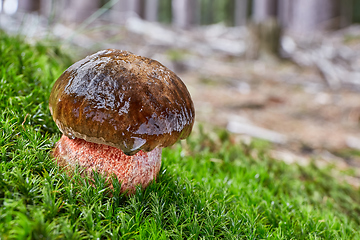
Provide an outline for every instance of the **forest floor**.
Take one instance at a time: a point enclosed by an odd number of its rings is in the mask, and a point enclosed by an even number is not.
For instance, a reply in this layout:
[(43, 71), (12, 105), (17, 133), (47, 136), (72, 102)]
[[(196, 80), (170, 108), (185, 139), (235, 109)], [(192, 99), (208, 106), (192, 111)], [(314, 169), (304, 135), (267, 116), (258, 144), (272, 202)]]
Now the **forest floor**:
[[(243, 135), (231, 134), (223, 128), (238, 129), (245, 120), (246, 115), (240, 115), (230, 124), (215, 121), (219, 114), (236, 114), (236, 111), (222, 112), (229, 105), (221, 100), (232, 94), (233, 89), (216, 91), (204, 90), (199, 94), (195, 91), (212, 85), (202, 82), (195, 72), (181, 74), (193, 95), (197, 113), (197, 124), (201, 123), (185, 141), (179, 141), (171, 147), (163, 148), (161, 169), (156, 179), (145, 189), (138, 188), (133, 195), (121, 194), (121, 184), (113, 177), (111, 187), (107, 178), (95, 171), (89, 176), (80, 169), (59, 168), (51, 155), (51, 150), (61, 134), (52, 118), (48, 108), (48, 101), (52, 85), (57, 77), (76, 59), (72, 59), (60, 49), (59, 43), (49, 46), (43, 41), (32, 44), (25, 43), (22, 37), (11, 37), (0, 31), (0, 203), (0, 239), (222, 239), (360, 239), (360, 194), (359, 189), (339, 180), (354, 174), (328, 165), (324, 168), (318, 167), (319, 159), (306, 166), (299, 164), (287, 164), (270, 155), (268, 151), (274, 151), (274, 146), (258, 139), (246, 142)], [(282, 149), (290, 152), (289, 140), (278, 133), (260, 128), (260, 121), (257, 127), (247, 125), (243, 130), (257, 132), (259, 137), (266, 135), (284, 144)], [(203, 101), (209, 101), (210, 111), (203, 111)]]
[[(245, 143), (252, 137), (262, 138), (274, 143), (272, 152), (273, 157), (289, 163), (308, 164), (313, 160), (320, 165), (334, 164), (339, 168), (345, 170), (354, 169), (353, 177), (346, 180), (356, 186), (360, 186), (360, 94), (356, 89), (347, 87), (330, 88), (319, 70), (313, 66), (303, 67), (287, 59), (277, 60), (267, 58), (259, 60), (247, 60), (242, 51), (243, 45), (234, 45), (234, 42), (243, 43), (246, 49), (246, 39), (239, 37), (243, 29), (225, 29), (222, 24), (188, 31), (178, 30), (138, 20), (131, 20), (120, 27), (104, 22), (99, 22), (90, 26), (73, 26), (57, 24), (51, 27), (52, 36), (70, 45), (63, 45), (78, 50), (75, 59), (104, 48), (117, 48), (131, 51), (137, 54), (154, 58), (175, 71), (187, 85), (195, 105), (197, 123), (209, 128), (226, 128), (231, 132), (238, 133)], [(22, 28), (28, 39), (49, 38), (49, 34), (44, 34), (48, 29), (40, 23), (34, 26), (35, 18), (31, 16), (26, 23), (22, 18)], [(358, 51), (359, 45), (358, 37), (353, 35), (348, 48)], [(2, 19), (2, 26), (9, 26), (19, 21)], [(321, 41), (325, 41), (328, 35), (324, 35)], [(344, 34), (344, 42), (349, 39)], [(27, 24), (33, 26), (28, 29)]]
[[(231, 132), (248, 134), (274, 142), (271, 154), (274, 158), (283, 160), (288, 163), (308, 164), (313, 160), (319, 165), (335, 164), (337, 168), (344, 170), (351, 169), (355, 171), (355, 177), (347, 179), (353, 185), (360, 186), (360, 156), (358, 151), (360, 131), (359, 127), (360, 113), (360, 96), (358, 92), (347, 89), (341, 89), (334, 91), (325, 88), (321, 90), (301, 84), (301, 80), (305, 80), (312, 74), (314, 80), (321, 81), (321, 77), (315, 72), (309, 69), (302, 69), (290, 63), (271, 64), (259, 61), (260, 62), (232, 62), (220, 66), (213, 62), (214, 69), (223, 68), (223, 73), (204, 75), (193, 73), (185, 73), (182, 77), (190, 89), (197, 111), (197, 121), (227, 129)], [(285, 80), (297, 77), (299, 84), (289, 83)], [(229, 72), (234, 73), (234, 78), (228, 77)], [(240, 135), (246, 143), (247, 137)], [(226, 68), (233, 70), (227, 71)]]

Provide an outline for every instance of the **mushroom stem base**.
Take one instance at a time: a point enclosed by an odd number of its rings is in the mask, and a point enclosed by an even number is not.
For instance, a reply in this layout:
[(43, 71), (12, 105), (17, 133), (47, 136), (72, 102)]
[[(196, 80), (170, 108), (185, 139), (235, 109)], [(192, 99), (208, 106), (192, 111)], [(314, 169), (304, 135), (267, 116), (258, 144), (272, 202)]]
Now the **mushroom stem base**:
[(56, 159), (58, 164), (63, 167), (73, 169), (78, 166), (87, 174), (92, 175), (93, 170), (105, 175), (109, 176), (114, 173), (122, 184), (121, 191), (123, 192), (128, 190), (130, 193), (135, 191), (137, 185), (141, 185), (144, 189), (153, 179), (155, 181), (161, 165), (161, 155), (162, 149), (158, 147), (149, 152), (140, 151), (136, 154), (132, 156), (125, 155), (121, 150), (110, 146), (88, 142), (82, 139), (69, 139), (67, 136), (63, 135), (56, 145), (53, 151), (53, 155)]

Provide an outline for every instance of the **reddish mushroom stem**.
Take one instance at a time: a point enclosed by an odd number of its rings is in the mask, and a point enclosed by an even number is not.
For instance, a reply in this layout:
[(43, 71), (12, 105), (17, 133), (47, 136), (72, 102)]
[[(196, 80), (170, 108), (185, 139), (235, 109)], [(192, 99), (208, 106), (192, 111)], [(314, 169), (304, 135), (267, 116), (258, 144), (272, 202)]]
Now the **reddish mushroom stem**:
[(131, 157), (125, 154), (119, 149), (106, 145), (89, 142), (79, 138), (71, 139), (64, 135), (62, 135), (61, 139), (57, 142), (53, 152), (54, 157), (56, 158), (59, 165), (65, 167), (74, 167), (78, 166), (86, 172), (84, 173), (91, 175), (93, 170), (95, 170), (102, 174), (108, 175), (115, 174), (122, 184), (121, 191), (129, 190), (130, 193), (135, 191), (136, 185), (140, 184), (144, 188), (153, 180), (155, 180), (161, 165), (161, 153), (162, 149), (158, 147), (149, 152), (140, 151)]

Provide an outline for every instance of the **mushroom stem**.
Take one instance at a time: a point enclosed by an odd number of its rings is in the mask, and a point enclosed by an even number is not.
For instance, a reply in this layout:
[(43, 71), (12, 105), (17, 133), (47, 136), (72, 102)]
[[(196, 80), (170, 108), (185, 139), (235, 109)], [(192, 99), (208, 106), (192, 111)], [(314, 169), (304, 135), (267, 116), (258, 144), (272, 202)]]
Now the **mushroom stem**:
[(162, 149), (158, 147), (149, 152), (140, 151), (132, 156), (128, 156), (119, 149), (110, 146), (89, 142), (79, 138), (71, 139), (64, 135), (62, 135), (61, 139), (57, 142), (52, 155), (57, 159), (58, 164), (63, 167), (69, 167), (74, 168), (78, 166), (91, 176), (93, 170), (95, 170), (102, 174), (109, 176), (114, 173), (122, 184), (121, 189), (122, 192), (127, 191), (130, 193), (135, 192), (136, 186), (140, 184), (144, 189), (153, 179), (155, 181), (161, 165), (161, 155)]

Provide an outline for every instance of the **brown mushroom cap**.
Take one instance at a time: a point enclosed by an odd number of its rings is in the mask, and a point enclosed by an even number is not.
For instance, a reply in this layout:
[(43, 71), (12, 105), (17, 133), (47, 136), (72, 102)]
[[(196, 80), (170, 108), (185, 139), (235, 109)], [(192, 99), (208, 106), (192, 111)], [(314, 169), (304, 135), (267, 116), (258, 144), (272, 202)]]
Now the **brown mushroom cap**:
[(126, 51), (110, 49), (100, 51), (81, 60), (72, 65), (58, 78), (52, 89), (49, 102), (49, 107), (54, 120), (61, 131), (70, 138), (80, 138), (90, 142), (112, 146), (121, 149), (126, 155), (132, 155), (141, 150), (150, 151), (156, 147), (165, 147), (174, 144), (177, 140), (185, 138), (190, 134), (193, 125), (195, 112), (192, 100), (186, 87), (179, 77), (170, 70), (158, 62), (149, 58), (138, 56)]

